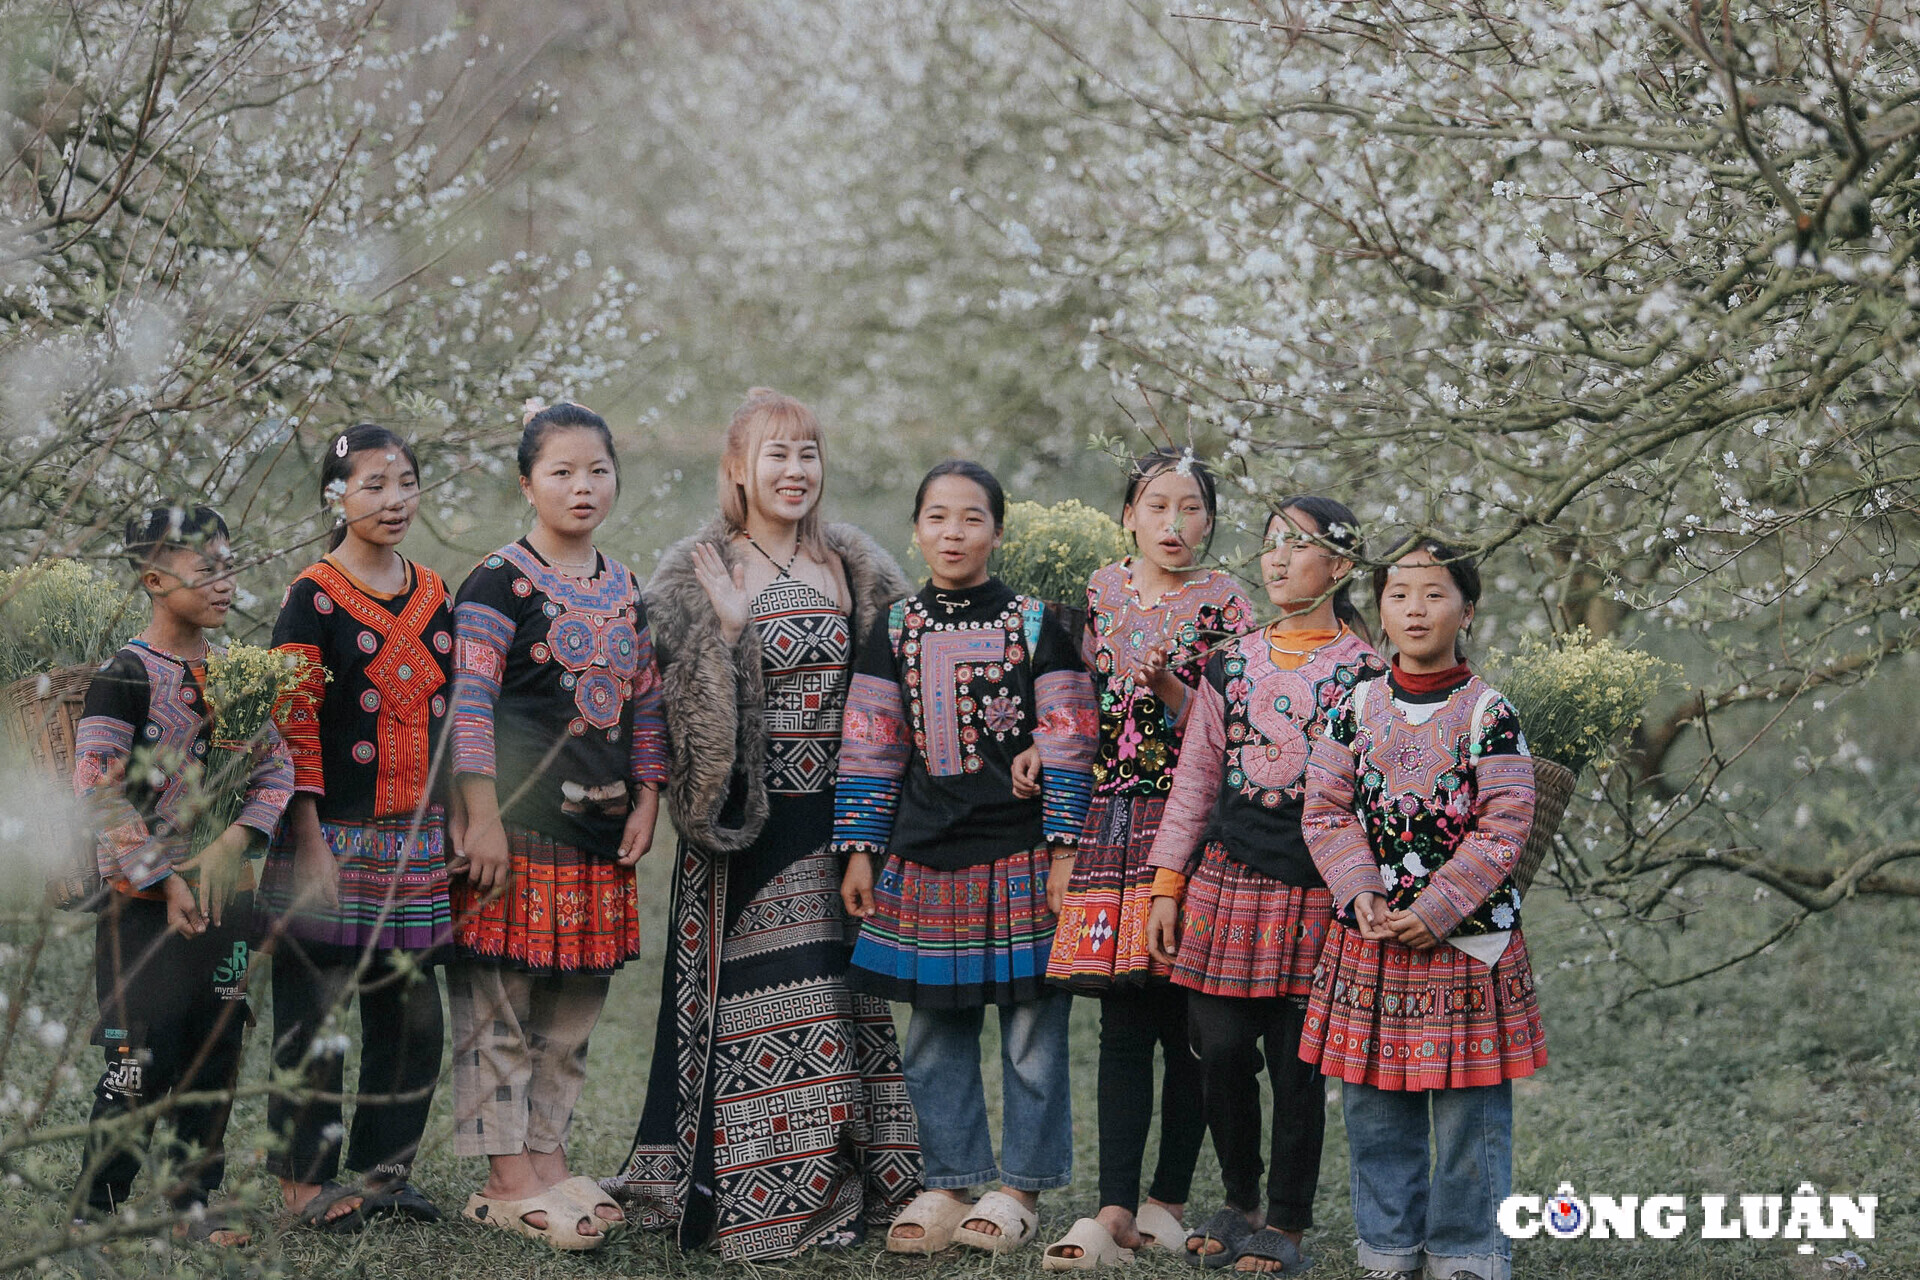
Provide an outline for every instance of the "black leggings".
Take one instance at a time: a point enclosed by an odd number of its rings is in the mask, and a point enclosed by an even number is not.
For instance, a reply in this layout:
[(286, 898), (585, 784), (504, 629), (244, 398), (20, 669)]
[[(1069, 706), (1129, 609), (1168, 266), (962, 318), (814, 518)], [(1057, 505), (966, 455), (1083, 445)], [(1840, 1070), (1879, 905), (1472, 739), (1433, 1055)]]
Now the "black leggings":
[(433, 968), (403, 976), (382, 955), (372, 959), (351, 991), (355, 965), (328, 948), (311, 958), (293, 938), (276, 939), (272, 976), (275, 1037), (273, 1060), (277, 1071), (301, 1073), (303, 1087), (318, 1096), (296, 1101), (277, 1094), (269, 1099), (268, 1126), (277, 1139), (266, 1163), (270, 1174), (302, 1183), (321, 1183), (334, 1178), (339, 1168), (345, 1053), (336, 1043), (314, 1044), (330, 1011), (336, 1015), (334, 1035), (342, 1034), (348, 997), (358, 996), (362, 1034), (358, 1093), (346, 1155), (348, 1170), (392, 1183), (406, 1180), (427, 1122), (442, 1058), (443, 1016), (439, 984)]
[(1186, 990), (1161, 981), (1142, 988), (1113, 990), (1102, 998), (1098, 1084), (1099, 1188), (1101, 1205), (1137, 1210), (1146, 1145), (1153, 1114), (1154, 1056), (1157, 1045), (1165, 1055), (1160, 1099), (1161, 1133), (1155, 1174), (1147, 1195), (1169, 1205), (1186, 1202), (1205, 1129), (1200, 1067), (1189, 1046)]
[(82, 1174), (84, 1197), (93, 1210), (110, 1213), (125, 1201), (144, 1162), (156, 1172), (165, 1167), (174, 1179), (161, 1191), (178, 1207), (204, 1202), (220, 1185), (224, 1174), (224, 1138), (231, 1108), (230, 1097), (172, 1108), (170, 1131), (153, 1143), (154, 1121), (122, 1119), (139, 1108), (161, 1102), (174, 1094), (231, 1091), (239, 1071), (244, 1027), (250, 1019), (246, 996), (249, 951), (244, 924), (251, 912), (251, 894), (240, 894), (226, 910), (224, 923), (190, 939), (167, 931), (167, 904), (111, 893), (96, 924), (95, 960), (99, 1023), (92, 1039), (105, 1050), (106, 1068), (96, 1087)]
[(1275, 1101), (1270, 1150), (1267, 1208), (1268, 1224), (1280, 1230), (1303, 1231), (1311, 1227), (1325, 1127), (1325, 1086), (1321, 1072), (1297, 1056), (1307, 1006), (1307, 997), (1238, 998), (1189, 993), (1191, 1042), (1202, 1063), (1206, 1115), (1221, 1165), (1226, 1204), (1242, 1211), (1256, 1210), (1260, 1203), (1262, 1115), (1258, 1076), (1264, 1061)]

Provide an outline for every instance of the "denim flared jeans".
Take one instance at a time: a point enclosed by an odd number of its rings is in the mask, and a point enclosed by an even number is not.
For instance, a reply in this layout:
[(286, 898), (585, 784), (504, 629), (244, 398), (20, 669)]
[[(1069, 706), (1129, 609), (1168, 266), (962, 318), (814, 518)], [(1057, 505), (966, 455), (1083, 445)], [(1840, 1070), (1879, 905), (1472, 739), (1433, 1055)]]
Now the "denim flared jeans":
[(1067, 1030), (1072, 997), (1064, 991), (1051, 991), (1033, 1000), (998, 1007), (1001, 1041), (1003, 1111), (1000, 1160), (994, 1157), (980, 1062), (980, 1037), (984, 1024), (985, 1008), (914, 1008), (903, 1052), (905, 1082), (918, 1117), (927, 1188), (957, 1191), (996, 1180), (1018, 1190), (1039, 1191), (1067, 1186), (1071, 1176), (1072, 1134)]
[(1352, 1199), (1361, 1267), (1413, 1271), (1425, 1266), (1427, 1275), (1447, 1280), (1462, 1270), (1487, 1280), (1511, 1280), (1510, 1242), (1497, 1227), (1497, 1211), (1511, 1190), (1512, 1100), (1510, 1081), (1493, 1085), (1424, 1091), (1396, 1091), (1349, 1083), (1343, 1085), (1343, 1105), (1351, 1158)]

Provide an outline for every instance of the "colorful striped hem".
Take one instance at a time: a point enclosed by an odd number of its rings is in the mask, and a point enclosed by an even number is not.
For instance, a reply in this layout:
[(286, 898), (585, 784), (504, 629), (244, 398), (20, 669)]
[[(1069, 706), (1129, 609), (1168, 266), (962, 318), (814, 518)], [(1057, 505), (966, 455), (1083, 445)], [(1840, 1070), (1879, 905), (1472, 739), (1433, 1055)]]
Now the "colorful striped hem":
[(1041, 996), (1055, 922), (1045, 903), (1050, 857), (1045, 847), (1001, 858), (990, 864), (946, 872), (890, 856), (875, 884), (875, 913), (862, 924), (847, 980), (858, 991), (927, 1008), (959, 1008), (1023, 1002)]
[(321, 831), (335, 858), (337, 902), (331, 905), (296, 907), (295, 849), (284, 824), (269, 848), (257, 901), (261, 914), (278, 918), (275, 930), (302, 941), (345, 948), (423, 952), (445, 947), (453, 939), (442, 810), (431, 806), (419, 820), (410, 816), (374, 819), (361, 823), (320, 823)]

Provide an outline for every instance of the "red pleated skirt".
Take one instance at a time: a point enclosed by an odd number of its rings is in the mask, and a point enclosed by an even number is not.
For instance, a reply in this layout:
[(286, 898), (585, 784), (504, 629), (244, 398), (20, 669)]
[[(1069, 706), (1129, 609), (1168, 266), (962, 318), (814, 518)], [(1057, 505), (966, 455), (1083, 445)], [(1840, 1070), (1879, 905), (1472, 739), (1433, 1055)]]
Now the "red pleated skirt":
[(1047, 981), (1084, 994), (1097, 995), (1114, 988), (1141, 988), (1150, 978), (1165, 979), (1168, 967), (1148, 955), (1145, 927), (1151, 907), (1154, 870), (1146, 861), (1165, 806), (1164, 797), (1095, 796), (1090, 809), (1062, 907), (1047, 968)]
[(1325, 887), (1300, 888), (1264, 875), (1232, 859), (1222, 844), (1210, 841), (1188, 885), (1183, 905), (1177, 955), (1171, 974), (1172, 982), (1206, 994), (1246, 998), (1305, 995), (1311, 990), (1315, 967), (1332, 921), (1332, 899)]
[(1420, 1090), (1482, 1086), (1531, 1075), (1548, 1061), (1525, 939), (1517, 928), (1501, 958), (1491, 968), (1447, 943), (1422, 952), (1391, 942), (1371, 941), (1336, 923), (1316, 971), (1299, 1054), (1328, 1076), (1381, 1089)]
[(464, 876), (451, 883), (456, 948), (462, 956), (495, 961), (538, 974), (609, 974), (641, 953), (635, 870), (549, 839), (530, 829), (507, 824), (511, 879), (504, 893), (484, 899)]

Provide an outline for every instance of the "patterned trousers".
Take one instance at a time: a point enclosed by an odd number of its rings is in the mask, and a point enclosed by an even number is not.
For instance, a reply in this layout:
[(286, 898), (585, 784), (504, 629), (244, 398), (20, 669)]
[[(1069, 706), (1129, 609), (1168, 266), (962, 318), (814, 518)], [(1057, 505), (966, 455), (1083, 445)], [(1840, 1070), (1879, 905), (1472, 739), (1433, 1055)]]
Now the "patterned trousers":
[(456, 1154), (463, 1156), (504, 1156), (527, 1150), (544, 1153), (564, 1148), (584, 1081), (589, 1037), (600, 1016), (609, 988), (609, 975), (575, 974), (537, 975), (499, 964), (462, 960), (447, 966), (448, 1003), (453, 1029)]

